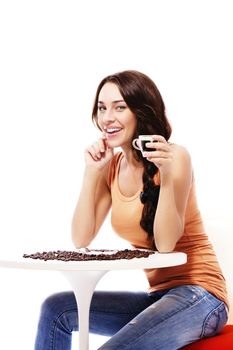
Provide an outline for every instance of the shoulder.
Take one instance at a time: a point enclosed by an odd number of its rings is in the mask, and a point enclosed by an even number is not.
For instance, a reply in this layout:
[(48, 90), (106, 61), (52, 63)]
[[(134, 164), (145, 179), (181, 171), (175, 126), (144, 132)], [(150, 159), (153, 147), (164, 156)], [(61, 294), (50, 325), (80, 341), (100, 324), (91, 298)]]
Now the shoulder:
[(171, 149), (173, 160), (173, 174), (174, 178), (181, 179), (187, 178), (191, 181), (192, 175), (192, 165), (191, 156), (188, 150), (183, 146), (176, 144), (169, 144), (171, 145)]
[(184, 146), (173, 143), (170, 143), (171, 151), (173, 155), (174, 161), (176, 162), (187, 163), (191, 164), (191, 157), (189, 151)]

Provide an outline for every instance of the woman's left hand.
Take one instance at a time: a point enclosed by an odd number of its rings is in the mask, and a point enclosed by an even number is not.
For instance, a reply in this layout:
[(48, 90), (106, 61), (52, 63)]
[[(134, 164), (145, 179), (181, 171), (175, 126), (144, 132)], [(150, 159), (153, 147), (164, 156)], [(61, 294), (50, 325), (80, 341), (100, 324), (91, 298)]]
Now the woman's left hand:
[(143, 157), (147, 158), (147, 160), (153, 162), (158, 168), (163, 175), (167, 174), (171, 172), (172, 164), (173, 160), (173, 156), (171, 144), (168, 143), (163, 136), (159, 135), (152, 135), (153, 141), (149, 142), (146, 143), (146, 146), (152, 150), (150, 151), (143, 152)]

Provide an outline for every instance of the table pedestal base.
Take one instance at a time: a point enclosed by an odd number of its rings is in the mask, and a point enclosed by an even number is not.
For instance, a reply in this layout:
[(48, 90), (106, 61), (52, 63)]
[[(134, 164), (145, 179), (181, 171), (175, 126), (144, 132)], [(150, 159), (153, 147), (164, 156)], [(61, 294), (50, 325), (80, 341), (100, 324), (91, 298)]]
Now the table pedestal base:
[(78, 309), (79, 339), (79, 350), (89, 350), (89, 317), (90, 305), (93, 294), (96, 286), (101, 277), (109, 271), (103, 270), (89, 271), (81, 270), (79, 271), (62, 271), (62, 273), (65, 277), (70, 283), (75, 295), (76, 300)]

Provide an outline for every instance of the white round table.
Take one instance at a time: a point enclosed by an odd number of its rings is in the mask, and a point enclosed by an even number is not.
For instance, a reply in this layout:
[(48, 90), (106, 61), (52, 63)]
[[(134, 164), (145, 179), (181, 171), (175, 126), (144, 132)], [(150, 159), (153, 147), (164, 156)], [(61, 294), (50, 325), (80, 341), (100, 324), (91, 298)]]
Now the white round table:
[(0, 257), (0, 267), (8, 268), (38, 270), (49, 270), (60, 271), (70, 283), (75, 295), (76, 301), (78, 306), (79, 324), (79, 350), (88, 350), (89, 346), (89, 313), (92, 296), (96, 285), (103, 275), (112, 270), (125, 270), (136, 269), (159, 268), (180, 265), (186, 263), (187, 258), (185, 253), (178, 252), (166, 253), (161, 253), (155, 252), (146, 258), (135, 258), (128, 260), (124, 259), (120, 260), (106, 260), (76, 261), (68, 261), (48, 260), (46, 261), (20, 257), (18, 258), (4, 258)]

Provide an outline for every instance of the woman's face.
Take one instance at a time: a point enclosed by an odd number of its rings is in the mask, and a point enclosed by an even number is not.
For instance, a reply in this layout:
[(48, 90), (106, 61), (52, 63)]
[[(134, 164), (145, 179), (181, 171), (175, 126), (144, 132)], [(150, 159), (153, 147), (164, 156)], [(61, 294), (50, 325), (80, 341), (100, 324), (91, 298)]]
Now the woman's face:
[(98, 120), (98, 124), (106, 136), (108, 144), (111, 148), (118, 147), (127, 148), (131, 148), (131, 143), (135, 132), (136, 126), (136, 118), (127, 105), (122, 96), (117, 86), (113, 83), (106, 83), (100, 91), (98, 99), (98, 111), (97, 116)]

